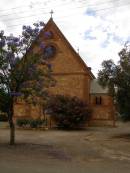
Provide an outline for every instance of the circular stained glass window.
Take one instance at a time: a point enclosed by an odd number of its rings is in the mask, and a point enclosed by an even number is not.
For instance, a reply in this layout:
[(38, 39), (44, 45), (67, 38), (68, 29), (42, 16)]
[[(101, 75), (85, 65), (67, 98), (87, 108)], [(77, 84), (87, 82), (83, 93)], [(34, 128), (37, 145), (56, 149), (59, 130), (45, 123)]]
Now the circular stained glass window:
[(56, 48), (52, 45), (48, 45), (50, 46), (46, 46), (44, 49), (43, 56), (45, 59), (49, 59), (55, 56), (56, 52)]

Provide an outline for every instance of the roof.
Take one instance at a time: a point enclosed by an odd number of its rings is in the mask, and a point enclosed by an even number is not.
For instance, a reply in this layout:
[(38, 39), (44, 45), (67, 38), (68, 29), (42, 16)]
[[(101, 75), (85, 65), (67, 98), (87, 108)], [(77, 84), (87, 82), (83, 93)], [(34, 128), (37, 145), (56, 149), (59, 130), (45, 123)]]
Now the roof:
[(88, 71), (88, 73), (91, 78), (92, 79), (96, 78), (95, 77), (90, 68), (90, 67), (87, 66), (85, 62), (84, 62), (80, 56), (74, 49), (66, 38), (56, 24), (51, 17), (45, 26), (40, 32), (38, 36), (34, 42), (32, 44), (30, 48), (33, 48), (35, 46), (35, 42), (47, 29), (51, 26), (55, 27), (58, 32), (62, 37), (71, 50), (75, 55), (75, 58), (81, 63), (83, 68), (84, 68), (87, 73)]
[(90, 94), (108, 94), (108, 88), (106, 88), (108, 87), (104, 88), (98, 83), (97, 79), (93, 79), (91, 82), (90, 89)]

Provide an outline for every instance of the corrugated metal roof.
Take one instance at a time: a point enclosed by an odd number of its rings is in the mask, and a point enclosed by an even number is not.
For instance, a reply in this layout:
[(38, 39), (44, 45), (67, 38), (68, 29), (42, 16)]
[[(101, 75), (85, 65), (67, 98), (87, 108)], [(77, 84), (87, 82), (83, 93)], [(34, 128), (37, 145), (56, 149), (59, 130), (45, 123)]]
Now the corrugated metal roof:
[(98, 83), (97, 79), (93, 79), (91, 82), (90, 89), (90, 94), (97, 94), (95, 93), (99, 94), (99, 93), (103, 94), (107, 94), (108, 92), (108, 88), (104, 88)]

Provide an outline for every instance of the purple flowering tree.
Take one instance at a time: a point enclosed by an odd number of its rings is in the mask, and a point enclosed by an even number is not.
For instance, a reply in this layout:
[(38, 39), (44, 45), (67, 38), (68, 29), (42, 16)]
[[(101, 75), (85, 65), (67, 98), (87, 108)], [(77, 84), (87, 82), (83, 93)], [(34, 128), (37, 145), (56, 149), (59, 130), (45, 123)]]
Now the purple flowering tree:
[[(5, 101), (6, 105), (6, 112), (8, 116), (8, 120), (10, 127), (10, 143), (12, 146), (15, 142), (15, 126), (13, 120), (13, 116), (14, 112), (13, 107), (14, 103), (17, 98), (17, 97), (21, 97), (23, 99), (32, 103), (37, 104), (47, 96), (47, 88), (51, 86), (52, 85), (54, 81), (51, 76), (51, 70), (50, 65), (47, 61), (42, 54), (34, 54), (32, 50), (31, 49), (31, 45), (33, 41), (35, 42), (41, 28), (44, 27), (44, 23), (39, 22), (41, 23), (38, 23), (34, 24), (34, 28), (33, 28), (29, 26), (23, 26), (23, 31), (21, 36), (17, 37), (13, 36), (14, 35), (6, 36), (5, 36), (3, 31), (0, 32), (0, 89), (5, 92), (7, 97)], [(43, 42), (42, 45), (38, 45), (43, 49)], [(39, 43), (37, 42), (37, 44), (41, 44)], [(7, 103), (7, 99), (8, 97), (8, 101)], [(4, 98), (3, 101), (4, 103)]]

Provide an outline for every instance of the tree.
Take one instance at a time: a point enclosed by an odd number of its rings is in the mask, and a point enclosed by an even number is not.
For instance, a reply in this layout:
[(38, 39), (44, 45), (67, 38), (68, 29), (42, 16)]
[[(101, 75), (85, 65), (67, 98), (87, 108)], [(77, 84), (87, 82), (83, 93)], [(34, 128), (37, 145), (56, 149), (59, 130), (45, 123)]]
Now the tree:
[[(34, 104), (41, 103), (42, 105), (42, 101), (47, 95), (47, 89), (52, 83), (51, 71), (51, 67), (49, 63), (48, 65), (47, 59), (44, 58), (43, 51), (45, 45), (44, 44), (37, 41), (38, 46), (41, 48), (41, 53), (35, 54), (37, 53), (33, 53), (33, 51), (31, 47), (32, 42), (36, 42), (36, 39), (39, 33), (41, 28), (45, 25), (41, 22), (37, 24), (34, 24), (34, 28), (33, 28), (29, 26), (23, 26), (23, 31), (21, 36), (17, 37), (13, 36), (14, 35), (6, 36), (5, 36), (3, 31), (0, 32), (0, 82), (1, 96), (2, 102), (4, 106), (1, 105), (1, 107), (8, 115), (8, 119), (10, 127), (10, 144), (14, 144), (15, 140), (15, 126), (13, 120), (13, 115), (14, 113), (13, 106), (16, 99), (18, 97)], [(1, 93), (3, 92), (4, 94)]]
[(130, 45), (126, 44), (124, 47), (119, 53), (120, 60), (119, 60), (118, 64), (113, 64), (115, 63), (111, 60), (103, 61), (102, 64), (102, 70), (99, 71), (98, 76), (99, 83), (103, 86), (108, 86), (110, 93), (114, 98), (116, 102), (117, 106), (117, 108), (121, 116), (124, 120), (130, 120), (130, 91), (129, 93), (130, 87)]
[(8, 105), (9, 99), (7, 92), (6, 93), (4, 88), (0, 88), (0, 111), (6, 113), (7, 109), (8, 109)]
[(67, 129), (77, 129), (85, 124), (89, 118), (90, 114), (90, 110), (87, 105), (83, 101), (76, 97), (67, 96), (63, 95), (56, 95), (51, 97), (47, 103), (46, 107), (46, 111), (56, 123), (58, 127), (58, 128)]

